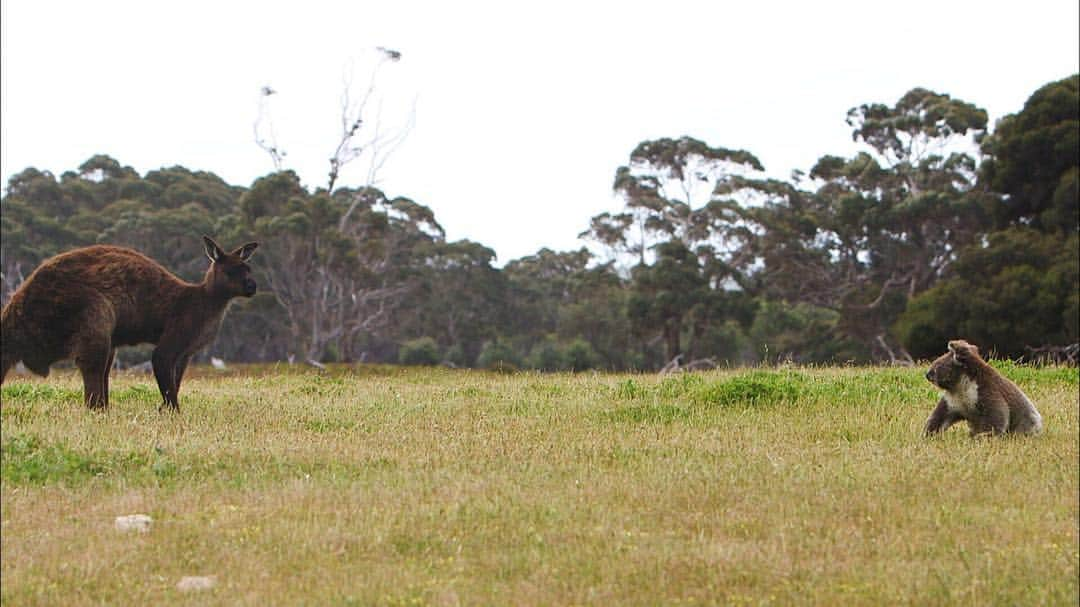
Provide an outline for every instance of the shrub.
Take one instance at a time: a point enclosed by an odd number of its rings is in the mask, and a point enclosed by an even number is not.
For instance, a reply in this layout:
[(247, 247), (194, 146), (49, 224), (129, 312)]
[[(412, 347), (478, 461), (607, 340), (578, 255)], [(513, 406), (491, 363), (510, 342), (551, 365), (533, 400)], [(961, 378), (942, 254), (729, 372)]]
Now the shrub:
[(509, 344), (496, 340), (485, 342), (477, 359), (477, 366), (484, 369), (503, 371), (512, 371), (517, 369), (520, 365), (520, 360)]
[(590, 343), (580, 338), (574, 340), (567, 348), (564, 355), (566, 367), (572, 371), (581, 371), (591, 369), (596, 365), (597, 357), (595, 351)]
[(456, 367), (470, 367), (470, 361), (463, 347), (459, 344), (455, 343), (447, 350), (444, 357), (444, 361)]
[(556, 371), (562, 369), (564, 364), (564, 357), (556, 342), (550, 338), (544, 340), (533, 347), (528, 359), (528, 365), (530, 368), (537, 369), (544, 371)]
[(416, 339), (407, 341), (403, 343), (399, 351), (399, 362), (404, 365), (423, 366), (432, 366), (437, 365), (440, 361), (440, 357), (437, 344), (433, 338), (427, 337), (423, 337)]

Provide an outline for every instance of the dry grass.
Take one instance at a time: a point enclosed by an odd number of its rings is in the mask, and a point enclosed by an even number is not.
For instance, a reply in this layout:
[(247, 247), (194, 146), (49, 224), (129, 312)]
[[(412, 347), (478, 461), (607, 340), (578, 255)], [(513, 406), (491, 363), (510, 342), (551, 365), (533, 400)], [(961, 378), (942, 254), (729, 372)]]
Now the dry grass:
[[(815, 369), (729, 372), (668, 378), (622, 375), (499, 375), (439, 370), (339, 369), (323, 374), (264, 368), (225, 377), (202, 372), (184, 385), (179, 416), (159, 414), (152, 379), (122, 375), (113, 381), (112, 408), (102, 415), (81, 409), (80, 383), (68, 372), (41, 381), (18, 377), (2, 388), (2, 600), (4, 604), (464, 604), (846, 604), (1076, 605), (1080, 570), (1077, 370), (1006, 367), (1007, 371), (1037, 403), (1047, 424), (1043, 437), (971, 441), (962, 427), (929, 441), (918, 434), (937, 397), (918, 369)], [(112, 527), (116, 515), (149, 513), (156, 521), (148, 534), (121, 534)], [(217, 575), (217, 587), (201, 593), (181, 594), (174, 585), (184, 575)]]

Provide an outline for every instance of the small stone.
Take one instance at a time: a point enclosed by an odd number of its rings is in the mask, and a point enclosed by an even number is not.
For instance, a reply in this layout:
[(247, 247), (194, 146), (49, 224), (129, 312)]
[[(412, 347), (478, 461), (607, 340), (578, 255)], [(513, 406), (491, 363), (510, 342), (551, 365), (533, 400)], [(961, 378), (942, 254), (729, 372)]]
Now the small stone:
[(142, 533), (148, 532), (152, 523), (152, 518), (144, 514), (132, 514), (134, 515), (120, 516), (116, 517), (115, 522), (115, 527), (118, 531), (125, 532), (136, 531)]
[(179, 591), (197, 591), (211, 589), (216, 583), (216, 576), (183, 576), (176, 586)]

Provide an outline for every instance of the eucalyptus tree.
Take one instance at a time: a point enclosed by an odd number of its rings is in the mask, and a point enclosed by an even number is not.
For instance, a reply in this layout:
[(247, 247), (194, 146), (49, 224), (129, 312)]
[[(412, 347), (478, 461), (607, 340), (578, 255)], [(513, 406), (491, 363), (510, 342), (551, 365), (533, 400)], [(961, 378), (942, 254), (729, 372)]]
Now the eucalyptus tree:
[(667, 138), (642, 142), (631, 152), (629, 164), (617, 168), (612, 189), (625, 200), (625, 209), (618, 214), (604, 213), (591, 218), (589, 229), (579, 236), (598, 242), (617, 255), (628, 255), (640, 264), (647, 263), (649, 250), (660, 242), (677, 241), (691, 249), (711, 242), (714, 237), (708, 204), (716, 187), (730, 179), (763, 170), (760, 161), (748, 151), (710, 146), (690, 136), (677, 139)]
[(455, 351), (453, 363), (468, 365), (477, 358), (485, 342), (511, 332), (508, 294), (509, 288), (505, 274), (493, 266), (495, 252), (486, 246), (467, 240), (448, 242), (439, 239), (430, 241), (416, 248), (416, 260), (413, 277), (415, 287), (404, 300), (399, 314), (397, 331), (404, 337), (426, 336), (434, 338), (446, 351)]
[(0, 303), (6, 303), (16, 289), (41, 261), (67, 248), (90, 243), (80, 239), (65, 223), (76, 207), (69, 194), (60, 185), (50, 172), (29, 168), (9, 178), (7, 193), (0, 201), (0, 275), (2, 286), (0, 293)]
[(509, 261), (503, 271), (507, 278), (514, 317), (515, 332), (526, 338), (524, 346), (530, 348), (550, 335), (560, 333), (562, 328), (562, 314), (566, 306), (571, 305), (576, 299), (577, 284), (592, 258), (587, 249), (558, 252), (544, 247), (534, 254)]
[(628, 301), (628, 314), (645, 358), (652, 357), (650, 344), (662, 341), (665, 362), (684, 352), (684, 332), (692, 345), (710, 323), (722, 323), (725, 319), (708, 311), (720, 310), (711, 300), (717, 293), (739, 288), (741, 275), (736, 275), (735, 268), (743, 265), (736, 232), (745, 228), (737, 211), (741, 197), (732, 189), (728, 200), (718, 200), (715, 193), (738, 181), (755, 177), (764, 169), (760, 161), (748, 151), (712, 146), (690, 137), (644, 141), (631, 152), (629, 164), (617, 168), (613, 188), (626, 203), (622, 213), (605, 213), (592, 218), (589, 229), (580, 235), (601, 244), (618, 260), (637, 263), (631, 273), (632, 293)]
[(981, 108), (946, 95), (918, 88), (906, 93), (895, 105), (865, 104), (851, 109), (847, 116), (855, 138), (869, 147), (850, 158), (827, 155), (819, 159), (806, 178), (798, 174), (792, 184), (763, 180), (739, 179), (720, 187), (718, 195), (737, 188), (757, 191), (764, 201), (754, 208), (732, 207), (752, 228), (737, 231), (754, 254), (751, 267), (742, 262), (743, 272), (754, 274), (766, 293), (793, 303), (805, 303), (835, 311), (840, 335), (859, 340), (879, 358), (911, 360), (889, 331), (909, 299), (933, 286), (956, 257), (957, 250), (978, 238), (988, 220), (986, 211), (987, 195), (976, 187), (977, 144), (986, 134), (987, 116)]
[[(509, 285), (509, 328), (523, 352), (531, 352), (530, 359), (534, 367), (542, 369), (567, 368), (582, 368), (580, 362), (591, 357), (595, 366), (613, 369), (622, 369), (642, 366), (639, 357), (634, 354), (635, 339), (626, 310), (629, 293), (628, 283), (610, 263), (598, 264), (586, 248), (559, 252), (543, 248), (534, 254), (510, 261), (503, 270)], [(593, 354), (580, 356), (573, 363), (567, 358), (586, 351), (585, 343)]]
[(989, 158), (981, 168), (981, 176), (989, 189), (1004, 196), (995, 213), (999, 228), (1008, 225), (1027, 225), (1044, 232), (1057, 232), (1064, 235), (1076, 233), (1080, 219), (1077, 200), (1080, 187), (1080, 75), (1075, 75), (1043, 86), (1032, 94), (1020, 112), (1001, 118), (993, 134), (984, 141), (983, 149)]
[(705, 305), (710, 295), (709, 286), (702, 273), (699, 260), (681, 241), (673, 240), (656, 245), (656, 261), (653, 265), (640, 264), (634, 268), (632, 293), (628, 305), (629, 318), (633, 327), (645, 342), (650, 335), (658, 335), (664, 343), (664, 362), (671, 361), (683, 353), (683, 333), (688, 328), (687, 323), (691, 311)]
[(938, 285), (915, 298), (898, 323), (897, 332), (904, 343), (918, 355), (927, 356), (949, 336), (964, 335), (977, 343), (991, 344), (999, 354), (1016, 357), (1028, 355), (1034, 348), (1075, 344), (1080, 338), (1080, 191), (1080, 74), (1045, 85), (1034, 92), (1018, 113), (1003, 117), (981, 147), (988, 156), (980, 168), (980, 181), (989, 194), (988, 208), (997, 228), (959, 252), (958, 260), (949, 268)]

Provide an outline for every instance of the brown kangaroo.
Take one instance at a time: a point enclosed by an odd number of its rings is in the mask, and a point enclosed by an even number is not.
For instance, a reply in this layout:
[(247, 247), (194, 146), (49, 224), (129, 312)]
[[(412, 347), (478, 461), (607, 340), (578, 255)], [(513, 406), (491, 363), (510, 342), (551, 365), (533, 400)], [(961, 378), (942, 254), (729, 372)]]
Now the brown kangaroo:
[(71, 358), (83, 376), (85, 404), (91, 408), (107, 408), (109, 375), (118, 345), (157, 344), (151, 357), (154, 374), (164, 401), (162, 406), (179, 411), (178, 394), (181, 380), (191, 356), (213, 339), (230, 300), (237, 296), (252, 297), (257, 289), (247, 262), (259, 244), (251, 242), (227, 254), (211, 238), (204, 236), (205, 250), (211, 264), (201, 284), (185, 283), (149, 257), (131, 249), (103, 244), (73, 250), (46, 260), (26, 279), (0, 313), (0, 385), (11, 367), (20, 361), (34, 373), (47, 377), (51, 363)]

